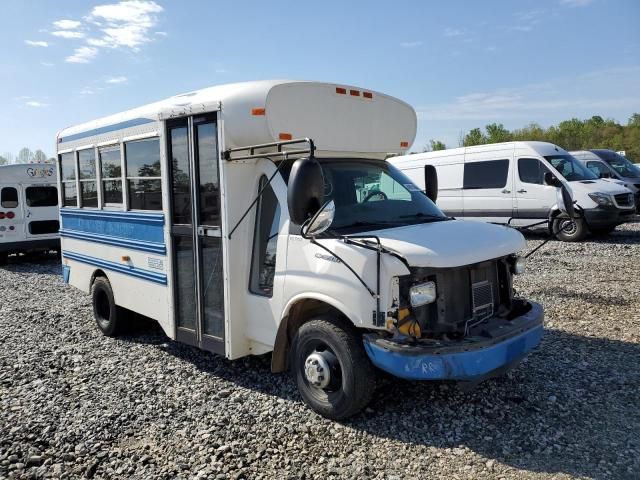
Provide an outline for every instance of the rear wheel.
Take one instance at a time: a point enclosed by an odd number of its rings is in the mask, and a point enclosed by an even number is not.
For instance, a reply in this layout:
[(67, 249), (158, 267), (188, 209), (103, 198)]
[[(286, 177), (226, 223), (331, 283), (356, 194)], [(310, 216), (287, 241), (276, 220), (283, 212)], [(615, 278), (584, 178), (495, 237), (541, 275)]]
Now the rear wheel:
[(336, 420), (348, 417), (362, 410), (371, 400), (375, 387), (375, 371), (365, 352), (360, 335), (352, 328), (345, 328), (334, 318), (329, 317), (312, 320), (300, 327), (294, 338), (291, 353), (291, 370), (304, 401), (315, 411), (327, 418)]
[(109, 281), (103, 277), (99, 277), (95, 279), (92, 288), (92, 300), (94, 315), (97, 325), (104, 334), (108, 336), (116, 336), (121, 332), (123, 320), (120, 309), (116, 306), (112, 290)]
[(553, 225), (553, 233), (559, 240), (569, 242), (574, 242), (582, 240), (586, 235), (588, 231), (586, 224), (583, 218), (577, 218), (573, 219), (565, 218), (559, 218), (554, 220)]

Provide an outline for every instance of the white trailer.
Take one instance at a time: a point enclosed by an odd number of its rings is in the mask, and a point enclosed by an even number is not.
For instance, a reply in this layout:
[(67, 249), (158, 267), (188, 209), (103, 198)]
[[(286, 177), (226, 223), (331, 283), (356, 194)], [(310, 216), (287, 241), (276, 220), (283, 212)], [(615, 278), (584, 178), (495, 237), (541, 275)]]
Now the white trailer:
[(510, 369), (541, 341), (543, 315), (541, 305), (514, 297), (510, 278), (524, 266), (515, 253), (526, 247), (519, 232), (493, 225), (451, 221), (409, 179), (384, 160), (388, 153), (401, 153), (412, 144), (416, 130), (415, 110), (402, 101), (368, 89), (319, 82), (261, 81), (210, 87), (60, 131), (57, 139), (60, 173), (63, 273), (65, 281), (92, 295), (96, 323), (106, 335), (116, 335), (126, 324), (128, 310), (156, 319), (168, 337), (233, 359), (272, 352), (272, 371), (291, 370), (304, 400), (315, 410), (330, 418), (344, 418), (362, 409), (373, 395), (376, 367), (407, 379), (477, 381)]
[(39, 251), (59, 250), (58, 196), (56, 182), (56, 165), (40, 163), (0, 166), (0, 264), (6, 264), (9, 254)]

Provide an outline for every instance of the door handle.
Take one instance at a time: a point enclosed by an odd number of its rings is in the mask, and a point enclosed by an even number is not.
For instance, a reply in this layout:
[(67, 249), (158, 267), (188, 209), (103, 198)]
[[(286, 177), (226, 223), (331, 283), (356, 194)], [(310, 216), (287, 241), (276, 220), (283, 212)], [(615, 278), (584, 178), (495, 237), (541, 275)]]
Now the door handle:
[(520, 189), (522, 190), (518, 190), (517, 193), (526, 193), (528, 192), (524, 189)]
[(511, 192), (511, 190), (505, 188), (505, 189), (502, 190), (501, 193), (506, 194), (512, 193)]

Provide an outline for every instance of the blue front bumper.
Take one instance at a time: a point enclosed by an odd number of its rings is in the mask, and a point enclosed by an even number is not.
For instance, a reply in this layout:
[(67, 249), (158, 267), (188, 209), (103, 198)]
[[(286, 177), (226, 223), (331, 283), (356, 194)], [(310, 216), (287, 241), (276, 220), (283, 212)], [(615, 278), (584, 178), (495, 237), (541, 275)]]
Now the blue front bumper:
[(445, 349), (421, 345), (399, 345), (387, 340), (376, 339), (372, 336), (365, 336), (364, 343), (367, 354), (375, 366), (395, 376), (412, 380), (438, 380), (479, 381), (498, 373), (516, 364), (540, 343), (543, 333), (543, 310), (541, 305), (531, 302), (532, 308), (522, 316), (512, 320), (513, 331), (493, 342), (479, 341), (477, 346), (467, 342), (463, 346)]

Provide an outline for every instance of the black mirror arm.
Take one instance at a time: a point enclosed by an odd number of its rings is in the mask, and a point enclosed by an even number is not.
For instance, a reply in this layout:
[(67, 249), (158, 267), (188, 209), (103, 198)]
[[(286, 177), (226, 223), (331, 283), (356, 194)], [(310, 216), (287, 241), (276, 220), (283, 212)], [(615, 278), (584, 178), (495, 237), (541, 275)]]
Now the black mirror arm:
[(241, 217), (232, 229), (229, 234), (228, 238), (231, 239), (233, 234), (238, 227), (251, 210), (261, 197), (266, 188), (270, 185), (273, 179), (279, 172), (284, 164), (289, 158), (285, 155), (282, 161), (278, 164), (276, 169), (274, 173), (270, 176), (268, 180), (265, 184), (260, 190), (257, 195), (245, 211)]

